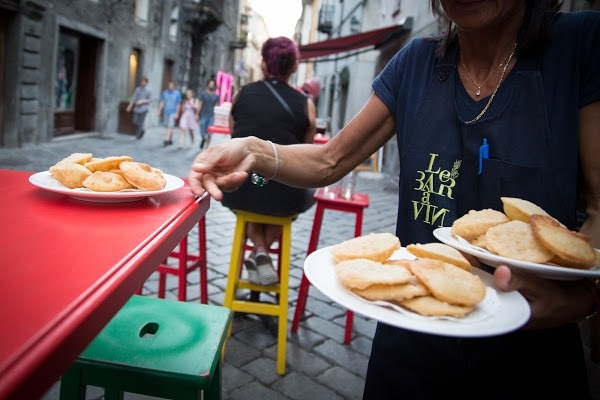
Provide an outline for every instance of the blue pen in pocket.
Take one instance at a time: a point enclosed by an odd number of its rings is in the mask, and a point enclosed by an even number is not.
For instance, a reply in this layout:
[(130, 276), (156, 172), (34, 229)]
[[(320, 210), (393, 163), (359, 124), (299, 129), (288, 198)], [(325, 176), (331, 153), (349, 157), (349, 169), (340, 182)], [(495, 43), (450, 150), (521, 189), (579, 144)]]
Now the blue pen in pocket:
[(482, 174), (483, 164), (483, 159), (488, 159), (489, 157), (489, 146), (486, 138), (483, 139), (483, 143), (479, 148), (479, 153), (478, 174)]

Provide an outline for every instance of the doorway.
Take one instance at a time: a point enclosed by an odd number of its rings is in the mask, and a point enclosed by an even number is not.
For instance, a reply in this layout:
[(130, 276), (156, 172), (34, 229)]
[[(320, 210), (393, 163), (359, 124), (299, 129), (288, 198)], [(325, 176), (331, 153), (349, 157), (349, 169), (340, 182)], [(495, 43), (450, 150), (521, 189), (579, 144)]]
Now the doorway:
[(96, 87), (98, 56), (101, 43), (99, 39), (73, 31), (61, 29), (59, 37), (59, 41), (55, 77), (55, 93), (54, 136), (61, 136), (83, 131), (91, 131), (95, 130), (96, 110)]
[(167, 89), (169, 82), (173, 80), (174, 61), (166, 59), (165, 59), (163, 68), (163, 72), (161, 89), (161, 93), (159, 93), (159, 97), (163, 90)]

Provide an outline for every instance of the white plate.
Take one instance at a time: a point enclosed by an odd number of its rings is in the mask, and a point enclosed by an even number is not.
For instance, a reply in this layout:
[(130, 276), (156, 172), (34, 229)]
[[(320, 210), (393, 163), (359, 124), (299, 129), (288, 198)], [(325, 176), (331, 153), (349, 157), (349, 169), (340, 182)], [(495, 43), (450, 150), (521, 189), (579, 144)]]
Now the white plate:
[[(528, 304), (521, 294), (515, 291), (507, 292), (497, 291), (491, 287), (493, 283), (492, 276), (484, 271), (475, 268), (471, 271), (479, 276), (487, 286), (486, 300), (476, 307), (475, 311), (462, 319), (452, 318), (426, 317), (400, 308), (400, 310), (370, 302), (352, 293), (344, 288), (339, 281), (334, 269), (334, 262), (328, 246), (310, 254), (305, 260), (304, 271), (309, 281), (320, 291), (332, 300), (348, 309), (365, 316), (390, 325), (420, 332), (449, 336), (462, 337), (482, 337), (498, 335), (513, 331), (524, 325), (529, 320), (530, 310)], [(390, 258), (395, 259), (414, 259), (414, 256), (407, 252), (405, 248), (401, 248)]]
[(548, 264), (541, 264), (517, 260), (500, 256), (483, 250), (467, 243), (463, 243), (450, 232), (450, 227), (436, 228), (433, 233), (436, 238), (442, 242), (459, 250), (474, 256), (478, 258), (481, 262), (494, 267), (501, 265), (506, 265), (513, 269), (526, 271), (533, 274), (549, 279), (560, 280), (572, 280), (581, 279), (587, 277), (600, 277), (600, 267), (597, 266), (587, 270), (569, 268)]
[(76, 199), (93, 202), (105, 202), (109, 203), (122, 202), (128, 202), (140, 200), (149, 197), (158, 195), (176, 190), (184, 186), (184, 182), (181, 178), (167, 174), (163, 174), (168, 184), (161, 190), (155, 191), (143, 191), (130, 189), (117, 192), (95, 192), (85, 188), (72, 189), (65, 186), (52, 177), (50, 171), (44, 171), (31, 175), (29, 178), (30, 183), (40, 188), (53, 192), (65, 194)]

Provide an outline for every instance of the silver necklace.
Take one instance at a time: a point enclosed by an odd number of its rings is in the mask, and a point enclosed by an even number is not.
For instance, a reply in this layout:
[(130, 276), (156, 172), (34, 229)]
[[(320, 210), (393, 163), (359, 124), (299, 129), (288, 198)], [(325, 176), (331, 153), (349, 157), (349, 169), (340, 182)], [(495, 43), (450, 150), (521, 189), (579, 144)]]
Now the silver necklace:
[[(471, 80), (476, 87), (477, 85), (477, 89), (475, 92), (476, 96), (480, 96), (481, 92), (481, 88), (485, 86), (485, 85), (489, 80), (495, 73), (498, 70), (494, 70), (490, 72), (490, 73), (484, 82), (480, 85), (477, 84), (472, 76), (469, 72), (464, 62), (462, 51), (460, 53), (461, 62), (465, 71), (467, 75)], [(504, 62), (499, 64), (498, 69), (499, 69), (503, 66)], [(513, 53), (516, 46), (516, 42), (513, 47), (512, 51)], [(506, 57), (504, 61), (506, 62), (508, 58), (508, 56)]]
[(516, 43), (515, 43), (506, 63), (505, 62), (503, 70), (499, 81), (495, 89), (483, 110), (472, 120), (466, 122), (466, 124), (470, 124), (475, 122), (479, 120), (485, 113), (488, 109), (496, 94), (502, 82), (506, 72), (507, 68), (511, 61), (516, 49)]

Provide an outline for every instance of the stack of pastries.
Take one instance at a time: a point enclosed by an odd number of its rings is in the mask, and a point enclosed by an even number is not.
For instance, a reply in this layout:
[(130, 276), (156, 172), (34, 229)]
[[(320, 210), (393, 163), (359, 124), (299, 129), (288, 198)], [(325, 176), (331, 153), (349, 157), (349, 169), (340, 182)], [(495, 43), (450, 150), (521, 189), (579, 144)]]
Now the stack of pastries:
[(113, 156), (102, 158), (94, 158), (92, 153), (73, 153), (49, 168), (52, 177), (65, 186), (72, 189), (85, 188), (98, 192), (115, 192), (127, 189), (146, 191), (156, 191), (161, 190), (166, 186), (167, 182), (162, 171), (147, 164), (133, 161), (132, 157), (126, 156)]

